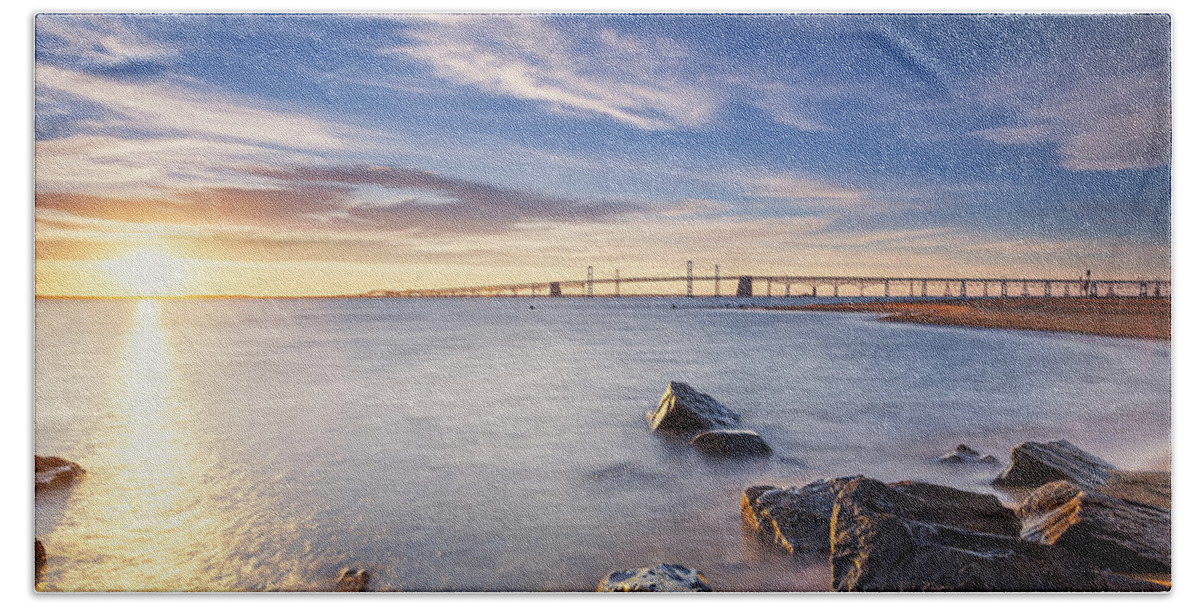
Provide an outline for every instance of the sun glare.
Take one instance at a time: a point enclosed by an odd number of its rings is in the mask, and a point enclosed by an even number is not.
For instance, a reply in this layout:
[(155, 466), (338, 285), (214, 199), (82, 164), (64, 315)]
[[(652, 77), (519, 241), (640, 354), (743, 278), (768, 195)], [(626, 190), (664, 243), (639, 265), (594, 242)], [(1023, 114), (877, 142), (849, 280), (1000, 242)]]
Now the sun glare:
[(188, 277), (188, 261), (176, 257), (158, 248), (144, 247), (132, 251), (121, 257), (101, 262), (101, 266), (109, 273), (126, 295), (133, 296), (160, 296), (181, 295), (180, 290)]

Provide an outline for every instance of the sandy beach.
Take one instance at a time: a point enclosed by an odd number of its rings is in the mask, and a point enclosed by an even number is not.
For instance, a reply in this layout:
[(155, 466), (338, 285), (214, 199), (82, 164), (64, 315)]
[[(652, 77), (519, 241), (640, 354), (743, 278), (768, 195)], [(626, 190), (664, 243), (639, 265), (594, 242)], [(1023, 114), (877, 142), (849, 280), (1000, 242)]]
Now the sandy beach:
[(1171, 311), (1169, 298), (1094, 298), (999, 298), (902, 302), (872, 302), (769, 307), (776, 310), (809, 310), (883, 313), (879, 320), (940, 325), (1067, 332), (1118, 337), (1171, 340)]

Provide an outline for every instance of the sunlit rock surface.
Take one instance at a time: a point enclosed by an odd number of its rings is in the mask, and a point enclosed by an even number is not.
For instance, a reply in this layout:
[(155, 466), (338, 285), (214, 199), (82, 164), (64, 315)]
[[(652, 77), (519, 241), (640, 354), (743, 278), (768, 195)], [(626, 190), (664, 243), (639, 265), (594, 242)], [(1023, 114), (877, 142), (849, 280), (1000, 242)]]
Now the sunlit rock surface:
[(1026, 540), (1065, 548), (1098, 568), (1137, 573), (1169, 572), (1171, 567), (1171, 510), (1148, 504), (1121, 499), (1065, 481), (1056, 481), (1042, 486), (1029, 495), (1017, 511), (1023, 525), (1021, 536)]
[(950, 524), (954, 519), (980, 527), (1009, 526), (1009, 522), (1000, 510), (1007, 511), (990, 495), (952, 496), (949, 501), (975, 503), (952, 517), (933, 517), (947, 506), (929, 503), (923, 498), (929, 490), (944, 490), (938, 486), (910, 484), (907, 491), (901, 484), (889, 484), (862, 478), (848, 481), (834, 501), (830, 563), (833, 589), (840, 591), (1076, 591), (1105, 589), (1094, 570), (1061, 548), (1028, 542), (1012, 535), (982, 532)]
[(745, 521), (765, 541), (780, 547), (789, 553), (804, 552), (827, 553), (830, 547), (830, 525), (835, 495), (852, 477), (834, 479), (822, 479), (803, 486), (782, 488), (768, 485), (753, 486), (744, 490), (742, 498), (742, 514)]
[(695, 390), (689, 385), (682, 382), (672, 381), (668, 385), (656, 410), (647, 414), (651, 430), (675, 434), (691, 434), (713, 429), (735, 427), (740, 417), (737, 413), (727, 408), (709, 395)]
[(647, 568), (611, 572), (600, 583), (596, 591), (603, 592), (706, 592), (712, 590), (702, 573), (695, 569), (679, 565), (663, 563)]
[(65, 486), (79, 476), (85, 473), (84, 469), (78, 464), (56, 456), (45, 456), (35, 455), (35, 490), (43, 490)]
[(1081, 486), (1093, 488), (1105, 482), (1115, 469), (1112, 465), (1064, 440), (1047, 443), (1027, 442), (1012, 449), (1010, 465), (992, 483), (1003, 486), (1027, 486), (1036, 487), (1056, 480), (1067, 480)]
[(689, 442), (697, 449), (703, 453), (716, 456), (737, 457), (763, 457), (771, 455), (771, 448), (755, 431), (743, 429), (718, 429), (699, 433)]
[(43, 544), (40, 540), (35, 538), (35, 586), (41, 583), (47, 563), (47, 555)]

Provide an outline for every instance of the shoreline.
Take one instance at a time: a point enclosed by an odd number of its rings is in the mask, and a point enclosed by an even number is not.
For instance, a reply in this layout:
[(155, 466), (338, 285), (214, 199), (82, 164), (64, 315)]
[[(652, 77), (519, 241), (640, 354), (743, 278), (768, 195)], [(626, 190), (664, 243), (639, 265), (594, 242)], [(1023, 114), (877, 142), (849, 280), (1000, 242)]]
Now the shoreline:
[(950, 326), (1061, 332), (1114, 337), (1121, 337), (1171, 341), (1171, 298), (1109, 298), (1103, 297), (1061, 298), (1000, 297), (973, 299), (943, 299), (928, 301), (861, 302), (757, 307), (766, 310), (779, 310), (883, 313), (879, 320), (883, 321)]

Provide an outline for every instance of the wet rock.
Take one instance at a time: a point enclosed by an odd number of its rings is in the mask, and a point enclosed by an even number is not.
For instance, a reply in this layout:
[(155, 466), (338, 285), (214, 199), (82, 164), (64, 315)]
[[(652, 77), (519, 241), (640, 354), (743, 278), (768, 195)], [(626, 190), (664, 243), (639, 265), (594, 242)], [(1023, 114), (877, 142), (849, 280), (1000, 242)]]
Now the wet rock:
[[(934, 503), (922, 504), (897, 484), (888, 485), (872, 479), (860, 478), (848, 481), (835, 498), (831, 525), (832, 541), (830, 560), (833, 590), (842, 591), (1047, 591), (1098, 590), (1102, 588), (1096, 573), (1062, 548), (1031, 543), (1014, 536), (975, 531), (929, 518)], [(937, 487), (922, 483), (916, 494), (923, 494)]]
[(610, 572), (598, 585), (597, 592), (707, 592), (712, 590), (702, 573), (695, 569), (679, 565), (663, 563), (647, 568)]
[(1058, 546), (1070, 551), (1097, 568), (1125, 572), (1152, 573), (1171, 572), (1171, 512), (1167, 509), (1113, 497), (1066, 481), (1055, 481), (1042, 486), (1029, 495), (1017, 511), (1023, 525), (1021, 537), (1028, 541)]
[(46, 552), (43, 544), (40, 540), (35, 538), (35, 585), (40, 584), (43, 578), (47, 562)]
[(836, 493), (851, 477), (834, 479), (822, 479), (798, 488), (794, 486), (785, 488), (766, 485), (753, 486), (745, 489), (742, 498), (742, 514), (744, 521), (766, 541), (780, 547), (789, 553), (804, 552), (827, 553), (830, 546), (830, 522)]
[(656, 410), (646, 414), (651, 429), (668, 433), (693, 434), (703, 431), (721, 428), (733, 428), (740, 418), (737, 413), (725, 407), (709, 395), (697, 391), (686, 383), (671, 381), (668, 385)]
[(335, 591), (338, 592), (364, 592), (369, 591), (369, 575), (366, 571), (361, 569), (353, 570), (347, 568), (342, 570), (337, 581)]
[(990, 464), (996, 462), (996, 458), (990, 455), (983, 455), (964, 444), (960, 444), (952, 451), (940, 457), (938, 461), (942, 463), (952, 464), (967, 463), (983, 463)]
[[(802, 487), (753, 486), (745, 490), (742, 497), (742, 518), (765, 539), (789, 552), (829, 552), (831, 543), (831, 520), (836, 496), (850, 482), (865, 479), (860, 476), (819, 480)], [(1016, 537), (1020, 530), (1019, 520), (993, 496), (973, 493), (921, 482), (904, 481), (885, 485), (894, 497), (893, 509), (905, 517), (973, 531)]]
[(1085, 487), (1093, 488), (1105, 482), (1115, 469), (1112, 465), (1064, 440), (1047, 443), (1026, 442), (1012, 449), (1010, 465), (992, 483), (1002, 486), (1024, 486), (1037, 487), (1050, 482), (1064, 479)]
[(35, 455), (35, 490), (43, 490), (65, 486), (79, 476), (85, 473), (84, 469), (78, 464), (56, 456), (45, 456)]
[(765, 457), (771, 454), (771, 449), (761, 437), (754, 431), (742, 429), (719, 429), (699, 433), (690, 442), (697, 450), (710, 455), (732, 457)]

